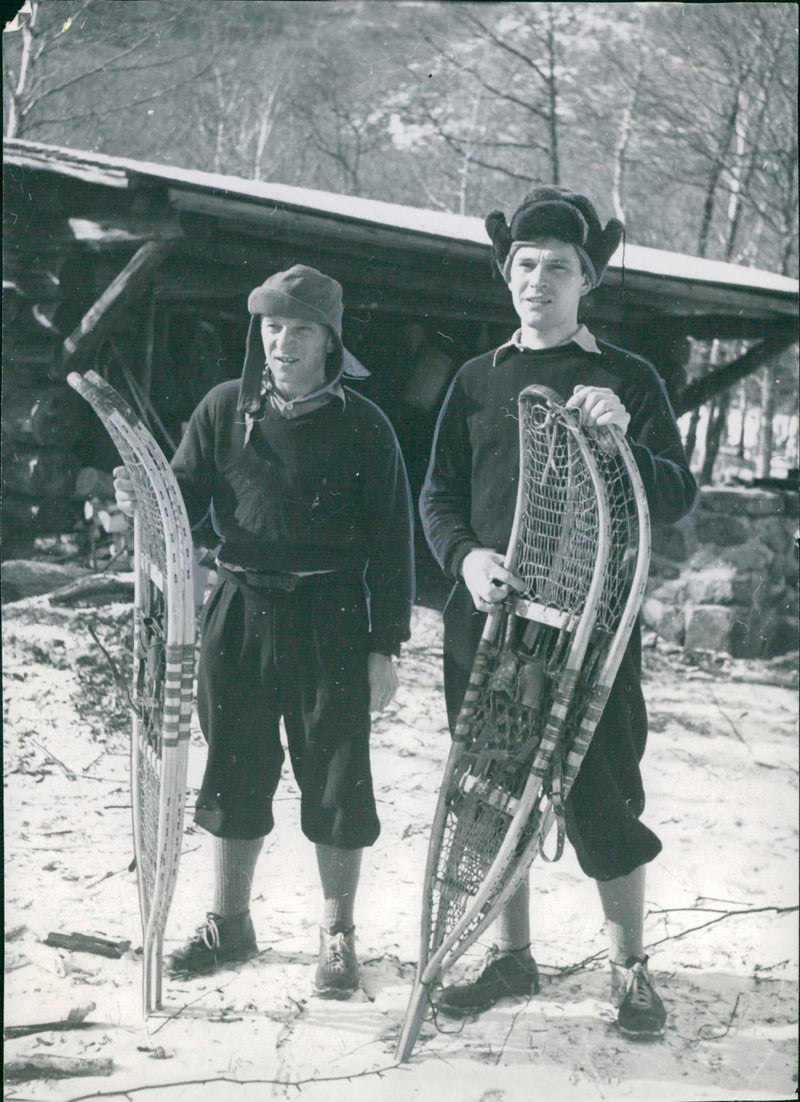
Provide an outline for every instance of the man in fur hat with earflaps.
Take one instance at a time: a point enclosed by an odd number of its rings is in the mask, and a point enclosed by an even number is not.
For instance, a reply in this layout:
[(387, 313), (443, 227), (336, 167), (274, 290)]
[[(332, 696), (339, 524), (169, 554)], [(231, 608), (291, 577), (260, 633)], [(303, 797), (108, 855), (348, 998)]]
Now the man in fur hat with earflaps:
[[(348, 997), (358, 985), (353, 910), (363, 847), (373, 845), (379, 833), (369, 759), (370, 711), (383, 710), (394, 696), (398, 682), (392, 658), (409, 637), (413, 579), (411, 506), (404, 465), (393, 429), (377, 406), (343, 385), (345, 377), (369, 374), (342, 346), (342, 287), (312, 267), (298, 265), (270, 277), (249, 295), (250, 324), (242, 379), (217, 385), (197, 407), (172, 463), (193, 527), (210, 518), (219, 539), (218, 581), (203, 611), (198, 679), (198, 714), (209, 752), (194, 819), (214, 836), (215, 887), (212, 908), (195, 936), (167, 961), (172, 973), (193, 977), (258, 953), (249, 904), (256, 861), (273, 824), (272, 804), (284, 757), (278, 726), (283, 718), (292, 767), (301, 793), (301, 830), (315, 845), (324, 900), (315, 988), (323, 997)], [(130, 514), (136, 505), (125, 467), (114, 471), (118, 505)]]
[[(503, 214), (495, 211), (485, 219), (497, 266), (510, 290), (521, 326), (506, 344), (465, 364), (452, 382), (439, 417), (420, 505), (425, 533), (435, 558), (455, 584), (444, 613), (445, 690), (451, 730), (455, 724), (487, 612), (522, 583), (502, 566), (514, 514), (519, 459), (517, 397), (525, 387), (540, 383), (557, 391), (588, 427), (617, 426), (627, 437), (643, 479), (654, 523), (673, 524), (692, 509), (697, 493), (663, 383), (649, 362), (597, 339), (577, 320), (581, 299), (599, 284), (624, 231), (621, 223), (611, 219), (604, 229), (591, 202), (584, 196), (556, 187), (539, 187), (527, 196), (508, 226)], [(649, 977), (643, 943), (645, 867), (662, 849), (657, 836), (640, 821), (645, 800), (639, 768), (646, 741), (647, 719), (641, 688), (640, 635), (636, 626), (604, 712), (566, 804), (566, 829), (583, 871), (597, 882), (609, 937), (612, 986), (621, 1032), (635, 1038), (658, 1037), (665, 1031), (666, 1013)], [(444, 989), (438, 1007), (455, 1017), (482, 1011), (508, 995), (525, 996), (539, 991), (539, 977), (530, 946), (529, 889), (526, 881), (507, 903), (496, 925), (496, 946), (475, 982)]]

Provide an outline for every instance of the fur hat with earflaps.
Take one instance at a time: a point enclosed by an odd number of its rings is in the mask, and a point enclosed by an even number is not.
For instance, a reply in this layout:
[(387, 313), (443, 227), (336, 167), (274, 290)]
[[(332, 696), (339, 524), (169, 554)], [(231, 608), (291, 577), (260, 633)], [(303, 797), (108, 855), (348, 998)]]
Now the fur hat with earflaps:
[(262, 389), (265, 367), (265, 358), (260, 338), (259, 317), (275, 316), (313, 321), (326, 326), (333, 337), (334, 349), (329, 353), (326, 374), (331, 381), (342, 375), (351, 378), (366, 378), (370, 373), (342, 344), (343, 290), (338, 281), (309, 266), (298, 264), (286, 270), (274, 274), (251, 292), (248, 298), (248, 309), (251, 316), (247, 337), (245, 357), (237, 407), (239, 411), (257, 418), (262, 414), (264, 401)]
[(540, 186), (529, 193), (513, 216), (509, 225), (504, 214), (495, 210), (485, 218), (485, 225), (493, 245), (494, 261), (507, 283), (514, 253), (521, 246), (541, 237), (552, 237), (574, 246), (593, 287), (599, 286), (610, 259), (624, 236), (624, 225), (614, 217), (603, 228), (594, 206), (587, 197), (558, 186)]

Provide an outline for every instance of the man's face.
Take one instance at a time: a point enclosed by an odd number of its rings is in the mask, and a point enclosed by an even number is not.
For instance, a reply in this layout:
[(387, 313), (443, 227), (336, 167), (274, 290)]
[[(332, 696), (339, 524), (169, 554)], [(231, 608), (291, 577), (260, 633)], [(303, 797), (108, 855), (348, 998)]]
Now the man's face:
[(279, 393), (288, 398), (301, 397), (318, 389), (325, 383), (326, 356), (334, 347), (334, 341), (327, 327), (317, 322), (278, 316), (263, 316), (261, 320), (261, 337), (268, 365)]
[(509, 286), (515, 308), (523, 324), (544, 334), (576, 327), (578, 309), (581, 297), (591, 289), (590, 282), (583, 272), (578, 255), (573, 246), (554, 238), (547, 237), (520, 247), (513, 256), (509, 277)]

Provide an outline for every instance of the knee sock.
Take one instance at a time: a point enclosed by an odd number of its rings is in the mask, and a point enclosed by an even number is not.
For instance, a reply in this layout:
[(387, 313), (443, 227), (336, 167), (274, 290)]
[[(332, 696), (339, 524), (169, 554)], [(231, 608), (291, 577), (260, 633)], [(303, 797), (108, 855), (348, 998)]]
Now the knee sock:
[(631, 956), (643, 957), (643, 921), (646, 866), (641, 865), (626, 876), (603, 882), (597, 882), (603, 908), (609, 945), (609, 961), (623, 967)]
[(524, 880), (505, 905), (498, 918), (495, 930), (495, 940), (498, 950), (503, 954), (513, 953), (526, 956), (530, 954), (530, 934), (529, 889), (528, 881)]
[(263, 836), (252, 839), (221, 838), (213, 837), (215, 882), (212, 912), (220, 916), (225, 917), (246, 912), (249, 908), (253, 878), (256, 864), (264, 842)]
[(354, 904), (359, 878), (363, 849), (346, 850), (331, 846), (317, 844), (316, 852), (324, 900), (322, 926), (330, 933), (348, 932), (354, 927)]

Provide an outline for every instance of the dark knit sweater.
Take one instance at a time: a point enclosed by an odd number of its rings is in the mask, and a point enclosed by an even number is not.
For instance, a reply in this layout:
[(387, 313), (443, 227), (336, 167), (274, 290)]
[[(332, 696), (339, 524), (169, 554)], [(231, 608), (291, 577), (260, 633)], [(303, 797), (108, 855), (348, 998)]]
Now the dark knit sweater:
[(631, 416), (627, 437), (643, 479), (652, 520), (658, 524), (674, 523), (692, 509), (698, 489), (687, 464), (673, 413), (662, 382), (651, 365), (634, 355), (599, 341), (600, 355), (573, 343), (540, 350), (519, 350), (511, 345), (468, 361), (458, 372), (448, 392), (437, 423), (433, 451), (419, 505), (426, 537), (436, 560), (448, 576), (457, 580), (464, 556), (475, 547), (488, 547), (505, 554), (515, 511), (519, 460), (517, 397), (526, 386), (537, 383), (552, 388), (566, 401), (577, 385), (610, 387), (620, 398)]
[(413, 598), (413, 533), (409, 488), (401, 454), (392, 426), (376, 405), (349, 389), (344, 404), (338, 397), (306, 414), (288, 420), (268, 405), (264, 419), (255, 423), (246, 446), (243, 415), (237, 412), (238, 380), (216, 386), (196, 408), (172, 464), (182, 491), (193, 528), (210, 519), (221, 544), (219, 555), (225, 563), (259, 571), (301, 572), (331, 570), (364, 571), (370, 603), (371, 649), (383, 653), (398, 653), (401, 642), (410, 637), (410, 606)]

